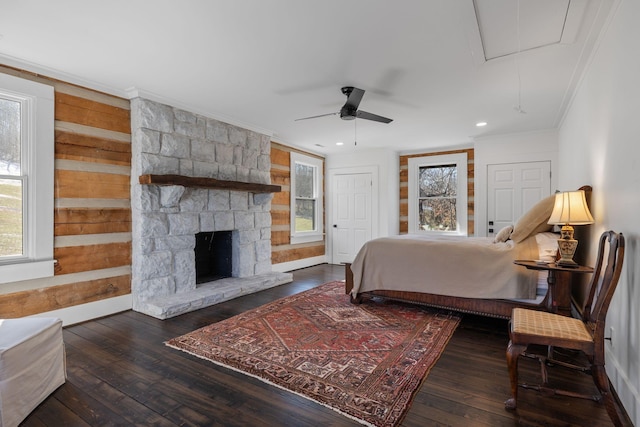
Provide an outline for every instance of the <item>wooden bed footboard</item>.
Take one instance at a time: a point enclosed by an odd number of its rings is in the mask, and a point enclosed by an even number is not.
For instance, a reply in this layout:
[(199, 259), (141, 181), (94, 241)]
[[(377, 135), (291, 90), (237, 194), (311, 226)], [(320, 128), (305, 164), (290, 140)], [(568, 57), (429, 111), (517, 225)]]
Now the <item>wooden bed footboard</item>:
[[(501, 299), (482, 299), (458, 297), (424, 293), (401, 291), (379, 290), (360, 294), (355, 297), (351, 296), (351, 301), (356, 304), (361, 302), (363, 297), (365, 298), (375, 296), (405, 302), (452, 310), (467, 313), (506, 319), (510, 319), (513, 308), (520, 307), (539, 310), (547, 310), (551, 305), (549, 301), (551, 297), (549, 291), (545, 296), (544, 300), (538, 304), (526, 303), (511, 300)], [(350, 268), (351, 264), (347, 263), (345, 266), (345, 293), (350, 294), (353, 287), (353, 273)]]
[(352, 289), (353, 289), (353, 273), (351, 269), (351, 263), (346, 263), (345, 266), (345, 292), (346, 294), (350, 294)]

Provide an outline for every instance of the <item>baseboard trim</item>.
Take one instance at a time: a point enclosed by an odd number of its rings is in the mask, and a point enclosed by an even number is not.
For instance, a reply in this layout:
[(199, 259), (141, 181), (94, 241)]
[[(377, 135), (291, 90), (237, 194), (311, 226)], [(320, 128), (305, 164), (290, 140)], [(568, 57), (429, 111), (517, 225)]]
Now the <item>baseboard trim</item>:
[(322, 255), (316, 257), (306, 258), (298, 260), (276, 264), (272, 265), (272, 270), (279, 272), (288, 272), (302, 268), (310, 267), (316, 265), (320, 264), (327, 263), (326, 255)]
[(132, 307), (132, 294), (125, 295), (98, 301), (47, 312), (40, 313), (27, 317), (55, 317), (60, 318), (63, 322), (63, 326), (67, 326), (95, 319), (131, 309)]
[(609, 348), (605, 348), (606, 358), (606, 363), (605, 368), (611, 384), (613, 388), (614, 399), (619, 407), (621, 413), (625, 414), (627, 419), (633, 425), (640, 426), (640, 393), (622, 369), (615, 356)]

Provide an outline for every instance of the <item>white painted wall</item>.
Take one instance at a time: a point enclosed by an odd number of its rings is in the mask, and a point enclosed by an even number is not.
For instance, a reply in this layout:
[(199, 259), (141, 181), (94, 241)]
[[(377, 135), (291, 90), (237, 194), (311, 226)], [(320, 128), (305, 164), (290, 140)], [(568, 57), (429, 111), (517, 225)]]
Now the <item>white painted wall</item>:
[(607, 326), (613, 328), (612, 342), (606, 344), (607, 354), (606, 366), (608, 374), (621, 400), (635, 425), (640, 425), (640, 163), (640, 139), (638, 133), (638, 115), (640, 111), (640, 25), (640, 3), (636, 0), (621, 0), (604, 34), (560, 128), (559, 135), (559, 183), (562, 188), (572, 188), (588, 182), (593, 186), (592, 201), (592, 213), (596, 221), (591, 234), (592, 248), (602, 231), (610, 229), (624, 233), (626, 240), (626, 251), (622, 276), (609, 310)]
[[(491, 164), (519, 163), (526, 162), (550, 161), (552, 174), (551, 179), (551, 192), (557, 190), (558, 134), (556, 130), (541, 131), (513, 134), (507, 134), (475, 139), (474, 154), (475, 174), (474, 178), (475, 214), (475, 236), (487, 236), (487, 166)], [(580, 185), (588, 184), (591, 182), (585, 182)]]
[[(339, 169), (343, 172), (347, 173), (350, 167), (354, 169), (365, 166), (374, 166), (378, 168), (379, 189), (378, 202), (378, 224), (373, 224), (372, 237), (381, 237), (398, 234), (399, 230), (399, 160), (397, 152), (387, 149), (358, 149), (351, 152), (340, 154), (331, 154), (326, 157), (327, 176), (332, 169)], [(331, 213), (327, 211), (327, 225), (332, 223)], [(328, 193), (326, 197), (332, 197)]]

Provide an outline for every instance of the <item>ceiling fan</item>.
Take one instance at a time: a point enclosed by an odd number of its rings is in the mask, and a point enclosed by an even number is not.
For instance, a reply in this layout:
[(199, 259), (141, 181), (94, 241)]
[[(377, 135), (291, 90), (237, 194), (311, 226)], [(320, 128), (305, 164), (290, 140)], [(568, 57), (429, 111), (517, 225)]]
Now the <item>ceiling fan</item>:
[(384, 123), (389, 123), (393, 120), (391, 119), (357, 109), (365, 92), (364, 90), (350, 86), (346, 86), (341, 88), (342, 93), (347, 96), (347, 101), (338, 112), (331, 113), (308, 117), (297, 119), (295, 121), (311, 119), (340, 114), (340, 118), (344, 120), (364, 119)]

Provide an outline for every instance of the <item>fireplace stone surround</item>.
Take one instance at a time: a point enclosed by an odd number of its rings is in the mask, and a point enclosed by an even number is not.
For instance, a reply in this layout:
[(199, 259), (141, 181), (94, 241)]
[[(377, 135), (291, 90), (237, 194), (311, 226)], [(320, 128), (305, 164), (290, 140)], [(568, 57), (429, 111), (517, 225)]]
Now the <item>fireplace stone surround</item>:
[[(262, 134), (143, 98), (136, 98), (131, 101), (132, 150), (131, 202), (132, 206), (132, 286), (133, 309), (161, 320), (292, 281), (291, 273), (273, 272), (271, 268), (271, 194), (215, 188), (186, 187), (182, 185), (140, 185), (139, 176), (150, 174), (213, 178), (218, 180), (270, 184), (270, 137)], [(232, 250), (232, 277), (196, 285), (195, 270), (195, 233), (210, 231), (232, 231), (234, 235)]]

